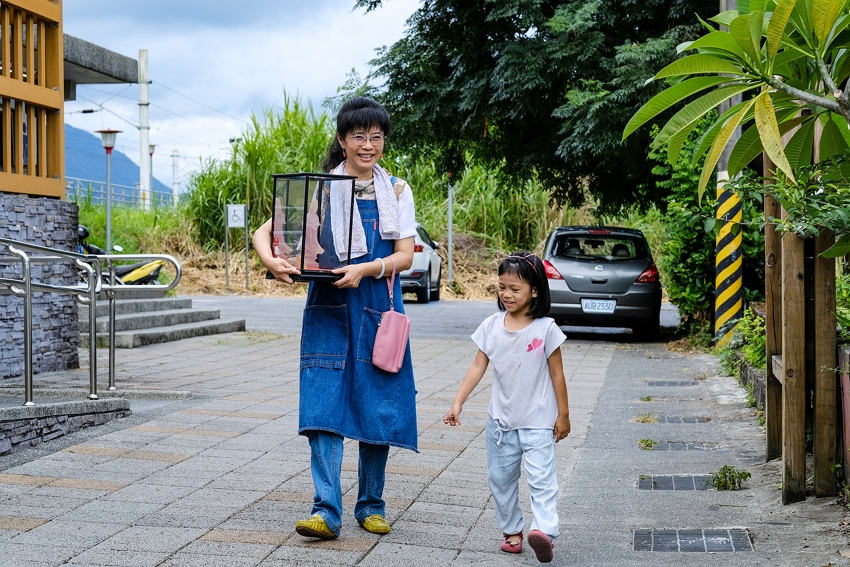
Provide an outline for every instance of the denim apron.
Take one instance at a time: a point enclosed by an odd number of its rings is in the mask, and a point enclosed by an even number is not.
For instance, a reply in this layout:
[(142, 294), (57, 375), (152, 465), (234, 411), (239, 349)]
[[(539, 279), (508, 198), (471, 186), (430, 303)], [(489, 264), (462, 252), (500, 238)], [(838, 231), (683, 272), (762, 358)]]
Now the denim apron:
[[(364, 277), (357, 288), (340, 289), (329, 283), (311, 281), (303, 319), (300, 366), (299, 433), (303, 435), (312, 430), (330, 431), (344, 437), (373, 444), (397, 446), (417, 451), (416, 394), (409, 340), (402, 367), (398, 373), (389, 373), (372, 365), (371, 358), (374, 341), (382, 312), (389, 310), (388, 280)], [(369, 253), (350, 262), (357, 264), (388, 256), (394, 252), (394, 241), (381, 239), (377, 201), (357, 199), (358, 205)], [(330, 229), (321, 233), (320, 243), (327, 255), (336, 255)], [(404, 313), (400, 282), (397, 276), (394, 287), (395, 310)], [(328, 209), (325, 217), (330, 220)], [(392, 270), (388, 261), (387, 270)]]

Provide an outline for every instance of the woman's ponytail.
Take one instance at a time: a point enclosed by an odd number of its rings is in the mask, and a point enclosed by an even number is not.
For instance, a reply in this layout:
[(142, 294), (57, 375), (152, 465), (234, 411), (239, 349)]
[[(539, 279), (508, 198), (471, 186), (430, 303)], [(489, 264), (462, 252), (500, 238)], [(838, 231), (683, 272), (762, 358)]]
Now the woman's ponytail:
[(335, 135), (329, 149), (327, 155), (321, 163), (320, 167), (322, 172), (331, 172), (341, 163), (345, 160), (344, 152), (336, 136)]

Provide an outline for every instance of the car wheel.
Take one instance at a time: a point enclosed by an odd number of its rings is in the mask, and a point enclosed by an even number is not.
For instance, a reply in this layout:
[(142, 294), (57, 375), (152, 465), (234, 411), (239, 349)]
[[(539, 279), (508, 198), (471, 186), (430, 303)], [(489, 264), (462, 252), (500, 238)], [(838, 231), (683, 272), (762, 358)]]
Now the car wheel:
[(658, 339), (660, 330), (660, 314), (656, 314), (655, 316), (645, 322), (636, 325), (633, 329), (633, 336), (638, 340), (644, 342), (653, 342)]
[(441, 284), (442, 272), (441, 266), (439, 269), (437, 281), (436, 288), (432, 289), (430, 295), (430, 301), (439, 301), (440, 299)]
[(427, 303), (430, 301), (431, 291), (431, 274), (430, 267), (426, 279), (426, 288), (417, 288), (416, 292), (417, 298), (417, 303)]

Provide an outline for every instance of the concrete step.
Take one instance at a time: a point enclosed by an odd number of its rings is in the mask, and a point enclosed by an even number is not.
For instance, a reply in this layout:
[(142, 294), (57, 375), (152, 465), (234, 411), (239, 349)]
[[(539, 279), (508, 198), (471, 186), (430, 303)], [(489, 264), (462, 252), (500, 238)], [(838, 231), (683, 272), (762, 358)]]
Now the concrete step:
[[(170, 326), (212, 320), (220, 318), (220, 311), (212, 309), (172, 309), (174, 310), (156, 311), (116, 315), (115, 326), (116, 331), (128, 331)], [(97, 333), (108, 333), (108, 316), (96, 318)], [(79, 320), (80, 333), (88, 333), (88, 318)]]
[[(116, 300), (116, 314), (121, 315), (133, 313), (145, 313), (155, 311), (160, 311), (180, 309), (188, 309), (192, 307), (192, 300), (187, 298), (159, 298), (155, 299)], [(104, 317), (108, 316), (108, 301), (102, 301), (98, 300), (96, 313), (97, 317)], [(88, 321), (88, 306), (82, 305), (79, 308), (79, 319)]]
[[(245, 331), (245, 320), (218, 320), (196, 322), (138, 330), (116, 332), (116, 348), (134, 348), (152, 344), (174, 341), (187, 338), (217, 334)], [(97, 333), (97, 348), (108, 348), (108, 334)], [(88, 348), (88, 334), (80, 334), (80, 348)]]

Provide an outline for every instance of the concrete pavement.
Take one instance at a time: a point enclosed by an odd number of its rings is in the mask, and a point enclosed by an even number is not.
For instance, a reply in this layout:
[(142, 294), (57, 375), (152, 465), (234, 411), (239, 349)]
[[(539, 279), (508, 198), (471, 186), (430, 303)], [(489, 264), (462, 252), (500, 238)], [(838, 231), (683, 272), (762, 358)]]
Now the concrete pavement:
[[(380, 538), (361, 529), (352, 518), (356, 489), (356, 444), (348, 443), (342, 469), (346, 520), (339, 541), (318, 542), (293, 534), (294, 521), (309, 514), (312, 493), (307, 442), (297, 434), (299, 300), (235, 298), (200, 298), (247, 318), (250, 332), (196, 339), (118, 352), (117, 384), (128, 391), (134, 416), (0, 458), (0, 566), (201, 566), (377, 565), (386, 566), (537, 565), (529, 548), (518, 556), (501, 553), (487, 482), (483, 432), (490, 389), (489, 373), (464, 408), (462, 427), (449, 428), (441, 422), (476, 351), (469, 335), (494, 308), (493, 302), (446, 302), (405, 306), (413, 322), (412, 342), (417, 383), (421, 454), (391, 449), (385, 493), (392, 532)], [(639, 565), (842, 565), (837, 550), (850, 546), (840, 524), (847, 514), (829, 498), (782, 508), (775, 488), (777, 463), (761, 464), (762, 437), (754, 413), (743, 404), (741, 391), (731, 379), (715, 377), (715, 358), (669, 352), (664, 344), (621, 343), (616, 335), (577, 335), (565, 342), (563, 353), (570, 397), (573, 433), (558, 445), (561, 533), (553, 565), (619, 566)], [(666, 553), (632, 550), (634, 530), (745, 528), (752, 550), (723, 553)], [(638, 490), (642, 477), (706, 474), (728, 464), (748, 469), (754, 476), (745, 490), (735, 492)], [(86, 369), (78, 372), (36, 376), (36, 387), (87, 387)], [(635, 423), (633, 418), (647, 413), (672, 423)], [(657, 440), (659, 451), (641, 451), (640, 439)], [(160, 399), (137, 399), (132, 392), (161, 392)], [(191, 399), (168, 399), (168, 392), (189, 390)], [(677, 446), (701, 444), (702, 450), (660, 450)], [(530, 521), (527, 488), (522, 486), (523, 505)], [(682, 418), (706, 418), (696, 423), (681, 423)], [(105, 382), (106, 359), (98, 362)]]

